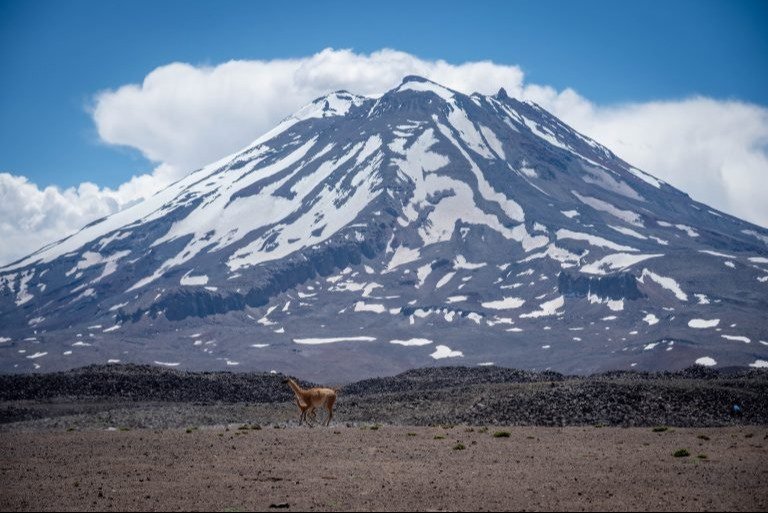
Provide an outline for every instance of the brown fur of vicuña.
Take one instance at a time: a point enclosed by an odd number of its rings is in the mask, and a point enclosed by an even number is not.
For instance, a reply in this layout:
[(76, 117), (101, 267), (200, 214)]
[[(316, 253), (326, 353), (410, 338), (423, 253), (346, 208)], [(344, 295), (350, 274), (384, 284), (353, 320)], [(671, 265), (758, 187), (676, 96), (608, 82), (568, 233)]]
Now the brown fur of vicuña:
[(292, 379), (288, 378), (284, 382), (290, 386), (295, 395), (295, 401), (301, 412), (300, 414), (299, 425), (306, 420), (308, 425), (312, 427), (311, 421), (307, 419), (307, 414), (312, 420), (316, 419), (316, 414), (315, 409), (323, 406), (328, 410), (328, 415), (324, 426), (328, 426), (333, 416), (333, 409), (337, 396), (337, 390), (326, 388), (318, 388), (303, 389)]

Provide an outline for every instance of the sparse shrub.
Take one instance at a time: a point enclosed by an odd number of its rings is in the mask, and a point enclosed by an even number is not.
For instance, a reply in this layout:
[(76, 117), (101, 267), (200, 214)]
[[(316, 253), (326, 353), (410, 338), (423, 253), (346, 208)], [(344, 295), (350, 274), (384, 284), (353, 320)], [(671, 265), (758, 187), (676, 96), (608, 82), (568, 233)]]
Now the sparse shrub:
[(435, 435), (433, 439), (436, 440), (441, 440), (445, 439), (445, 436), (439, 435)]
[(377, 424), (370, 426), (370, 430), (376, 431), (380, 429), (380, 426)]
[(236, 428), (239, 430), (248, 430), (250, 429), (248, 425), (246, 424)]
[(674, 458), (688, 457), (690, 456), (690, 452), (686, 449), (679, 449), (673, 453)]
[(440, 427), (444, 428), (442, 429), (448, 430), (452, 429), (456, 426), (452, 424), (447, 424)]
[(258, 424), (256, 424), (250, 427), (251, 430), (260, 430), (263, 428)]
[(188, 434), (193, 432), (193, 429), (191, 428), (187, 428), (186, 431), (187, 435)]
[(469, 427), (465, 429), (465, 432), (468, 433), (472, 433), (474, 432), (474, 428)]
[(752, 438), (754, 437), (754, 433), (749, 433), (745, 435), (745, 438), (750, 439), (748, 438)]
[(705, 454), (700, 454), (696, 457), (701, 460), (705, 460), (709, 457)]
[(408, 437), (413, 437), (417, 436), (417, 433), (410, 432), (408, 433), (407, 434)]
[(655, 433), (665, 432), (668, 431), (668, 427), (662, 426), (657, 426), (659, 427), (655, 427), (651, 430)]
[(493, 434), (494, 439), (495, 438), (509, 438), (511, 435), (511, 433), (507, 431), (498, 431)]
[(482, 426), (484, 427), (479, 428), (478, 431), (480, 433), (484, 433), (488, 432), (488, 427)]
[(710, 439), (711, 438), (705, 435), (699, 435), (697, 438), (704, 441), (709, 441)]
[(457, 444), (453, 446), (453, 450), (464, 450), (466, 449), (465, 445), (461, 443), (457, 443)]

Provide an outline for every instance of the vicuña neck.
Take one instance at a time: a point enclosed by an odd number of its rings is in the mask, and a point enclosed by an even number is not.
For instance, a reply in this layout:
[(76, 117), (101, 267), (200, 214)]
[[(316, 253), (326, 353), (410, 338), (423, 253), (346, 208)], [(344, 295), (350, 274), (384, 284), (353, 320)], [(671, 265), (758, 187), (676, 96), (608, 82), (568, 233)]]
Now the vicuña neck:
[(303, 391), (300, 386), (291, 379), (289, 379), (288, 383), (289, 385), (296, 394), (301, 394)]

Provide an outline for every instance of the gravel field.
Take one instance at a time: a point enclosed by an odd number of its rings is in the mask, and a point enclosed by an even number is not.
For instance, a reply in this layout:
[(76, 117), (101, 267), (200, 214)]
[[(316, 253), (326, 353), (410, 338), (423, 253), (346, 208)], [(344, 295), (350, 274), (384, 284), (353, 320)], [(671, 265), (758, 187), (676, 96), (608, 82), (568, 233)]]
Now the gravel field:
[[(286, 509), (291, 510), (397, 510), (401, 511), (512, 510), (602, 510), (765, 511), (768, 507), (767, 429), (763, 427), (677, 428), (658, 433), (649, 428), (541, 427), (491, 427), (487, 430), (467, 427), (354, 426), (336, 425), (329, 428), (246, 429), (215, 427), (196, 430), (64, 431), (1, 433), (0, 441), (2, 488), (0, 506), (1, 511), (90, 510), (183, 510), (237, 511)], [(673, 457), (674, 451), (687, 448), (691, 456)], [(509, 432), (509, 437), (493, 436), (498, 432)]]
[[(719, 371), (692, 369), (672, 374), (615, 373), (586, 377), (531, 373), (507, 369), (473, 369), (454, 367), (415, 370), (398, 376), (347, 384), (341, 390), (330, 428), (298, 426), (298, 411), (282, 376), (263, 374), (193, 373), (128, 365), (92, 367), (56, 374), (0, 376), (0, 511), (65, 510), (403, 510), (430, 511), (453, 510), (768, 510), (768, 373), (756, 371)], [(732, 415), (733, 404), (741, 405), (742, 415)]]

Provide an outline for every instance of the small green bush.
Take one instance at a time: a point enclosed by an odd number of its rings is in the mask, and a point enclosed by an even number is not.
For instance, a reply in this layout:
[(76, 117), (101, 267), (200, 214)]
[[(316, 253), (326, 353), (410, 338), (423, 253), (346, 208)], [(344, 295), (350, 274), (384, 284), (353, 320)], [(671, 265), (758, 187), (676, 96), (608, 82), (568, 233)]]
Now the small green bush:
[(668, 431), (668, 427), (662, 426), (657, 426), (659, 427), (655, 427), (651, 430), (655, 433), (658, 433)]
[(679, 449), (673, 453), (673, 456), (677, 458), (685, 457), (689, 457), (690, 455), (689, 451), (686, 449)]
[(465, 445), (461, 443), (457, 443), (457, 444), (453, 446), (453, 450), (464, 450), (466, 449)]
[(507, 431), (498, 431), (493, 434), (493, 437), (498, 438), (509, 438), (511, 435), (511, 433)]

